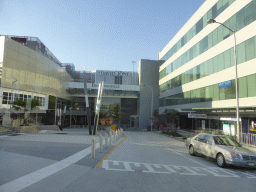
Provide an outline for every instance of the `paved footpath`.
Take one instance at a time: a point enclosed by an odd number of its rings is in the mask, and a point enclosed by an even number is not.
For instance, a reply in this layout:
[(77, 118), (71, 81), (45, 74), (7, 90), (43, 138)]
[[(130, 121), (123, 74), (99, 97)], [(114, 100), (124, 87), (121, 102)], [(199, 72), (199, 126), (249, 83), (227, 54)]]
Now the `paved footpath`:
[(94, 137), (97, 143), (97, 149), (99, 146), (99, 134), (105, 135), (105, 131), (99, 131), (96, 136), (88, 136), (88, 130), (64, 130), (63, 132), (57, 131), (48, 131), (41, 134), (19, 134), (0, 136), (0, 191), (8, 191), (12, 192), (19, 191), (59, 191), (83, 175), (97, 165), (121, 140), (117, 141), (107, 148), (104, 145), (104, 150), (100, 153), (98, 148), (96, 151), (96, 158), (92, 159), (91, 156), (91, 138)]
[(42, 192), (43, 191), (80, 192), (87, 191), (122, 192), (135, 191), (150, 192), (189, 191), (198, 192), (233, 191), (254, 192), (256, 187), (256, 171), (247, 169), (237, 168), (231, 168), (223, 169), (219, 168), (213, 160), (207, 158), (195, 156), (190, 156), (185, 146), (184, 142), (168, 137), (162, 135), (149, 132), (129, 131), (125, 132), (126, 137), (121, 138), (116, 144), (106, 149), (104, 147), (104, 153), (96, 152), (96, 159), (92, 160), (90, 156), (89, 138), (87, 143), (86, 138), (80, 140), (81, 143), (77, 142), (82, 135), (73, 133), (70, 137), (68, 135), (48, 134), (22, 135), (11, 137), (0, 138), (0, 144), (1, 148), (0, 155), (5, 160), (0, 159), (0, 180), (1, 182), (0, 191)]

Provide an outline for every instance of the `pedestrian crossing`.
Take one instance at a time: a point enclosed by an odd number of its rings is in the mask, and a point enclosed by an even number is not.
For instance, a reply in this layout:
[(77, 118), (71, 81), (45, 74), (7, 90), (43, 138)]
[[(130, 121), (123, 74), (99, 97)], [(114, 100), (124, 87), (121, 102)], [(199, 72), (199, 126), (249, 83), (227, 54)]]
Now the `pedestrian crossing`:
[(144, 173), (170, 174), (178, 175), (195, 176), (211, 176), (223, 178), (241, 178), (256, 179), (256, 171), (254, 170), (245, 171), (243, 170), (230, 170), (224, 169), (217, 167), (202, 167), (182, 166), (172, 165), (154, 164), (146, 163), (130, 162), (118, 161), (108, 160), (104, 160), (102, 164), (102, 168), (108, 171), (121, 171), (136, 172), (138, 171)]

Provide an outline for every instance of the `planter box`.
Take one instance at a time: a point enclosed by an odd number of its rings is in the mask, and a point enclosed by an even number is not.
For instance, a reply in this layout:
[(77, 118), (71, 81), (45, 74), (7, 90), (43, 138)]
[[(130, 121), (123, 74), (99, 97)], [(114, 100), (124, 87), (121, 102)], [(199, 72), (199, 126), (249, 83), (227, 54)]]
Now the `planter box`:
[(38, 130), (37, 125), (32, 125), (30, 126), (20, 126), (19, 131), (21, 133), (38, 133)]

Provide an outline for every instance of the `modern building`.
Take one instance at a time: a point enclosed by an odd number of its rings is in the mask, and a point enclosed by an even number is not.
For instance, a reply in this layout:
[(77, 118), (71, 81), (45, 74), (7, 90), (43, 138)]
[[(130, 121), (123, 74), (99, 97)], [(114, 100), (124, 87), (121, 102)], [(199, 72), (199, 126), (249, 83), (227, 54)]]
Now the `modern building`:
[[(9, 113), (13, 115), (22, 113), (22, 111), (16, 111), (11, 108), (10, 104), (16, 99), (28, 100), (36, 97), (40, 101), (41, 106), (31, 111), (32, 114), (38, 113), (38, 122), (46, 125), (55, 124), (59, 118), (64, 126), (75, 125), (83, 125), (87, 124), (85, 105), (85, 92), (84, 81), (86, 82), (90, 108), (94, 113), (99, 82), (104, 81), (104, 89), (102, 99), (101, 111), (104, 113), (109, 113), (110, 106), (116, 103), (120, 104), (123, 116), (121, 123), (127, 127), (134, 126), (139, 127), (138, 117), (140, 109), (139, 101), (140, 89), (138, 72), (126, 71), (107, 71), (99, 70), (83, 72), (79, 71), (75, 71), (75, 66), (71, 63), (61, 63), (45, 45), (36, 37), (2, 35), (0, 38), (0, 67), (1, 71), (0, 78), (0, 101), (1, 105), (0, 110), (1, 115)], [(136, 117), (136, 120), (131, 121), (131, 117)]]
[(158, 60), (163, 62), (160, 67), (159, 72), (159, 86), (160, 90), (159, 105), (159, 112), (162, 113), (166, 110), (177, 110), (180, 114), (180, 127), (187, 129), (202, 129), (206, 128), (221, 129), (226, 126), (233, 128), (236, 126), (236, 106), (237, 106), (235, 81), (236, 77), (234, 54), (234, 37), (232, 32), (219, 23), (208, 24), (207, 19), (213, 19), (235, 31), (236, 37), (239, 97), (239, 110), (242, 121), (243, 132), (249, 132), (251, 121), (255, 120), (256, 116), (256, 35), (255, 31), (256, 27), (256, 0), (206, 0), (202, 5), (158, 55)]

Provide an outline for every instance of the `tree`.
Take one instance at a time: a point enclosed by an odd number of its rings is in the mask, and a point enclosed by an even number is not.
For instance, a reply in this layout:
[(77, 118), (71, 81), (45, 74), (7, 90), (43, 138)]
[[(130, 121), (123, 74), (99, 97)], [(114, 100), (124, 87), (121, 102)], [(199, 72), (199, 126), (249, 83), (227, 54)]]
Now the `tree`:
[[(31, 104), (30, 109), (27, 109), (26, 106), (27, 104), (27, 100), (17, 99), (15, 99), (15, 100), (12, 107), (13, 108), (17, 111), (21, 110), (25, 111), (23, 112), (25, 113), (29, 110), (31, 110), (38, 106), (41, 106), (41, 104), (38, 99), (33, 98), (31, 101)], [(25, 120), (25, 115), (24, 116), (24, 122)]]
[(123, 117), (123, 113), (121, 113), (120, 106), (120, 104), (118, 103), (113, 104), (110, 108), (110, 112), (109, 110), (110, 117), (114, 118), (113, 119), (114, 124), (115, 123), (119, 123)]

